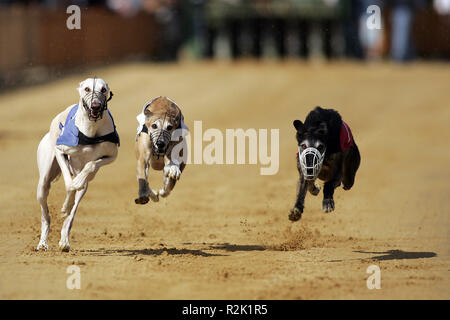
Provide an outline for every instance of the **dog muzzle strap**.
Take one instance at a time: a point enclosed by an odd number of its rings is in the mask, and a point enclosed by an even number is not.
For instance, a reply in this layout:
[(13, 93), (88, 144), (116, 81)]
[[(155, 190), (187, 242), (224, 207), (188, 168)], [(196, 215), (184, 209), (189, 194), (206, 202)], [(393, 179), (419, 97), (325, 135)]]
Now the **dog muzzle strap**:
[[(160, 156), (164, 156), (166, 152), (169, 145), (171, 139), (171, 135), (168, 131), (164, 130), (157, 130), (150, 133), (151, 147), (152, 145), (153, 154), (159, 157)], [(157, 149), (158, 142), (162, 141), (166, 147), (165, 146), (164, 150)]]
[[(107, 96), (100, 92), (93, 92), (89, 94), (85, 96), (86, 97), (82, 99), (83, 106), (87, 112), (89, 120), (94, 121), (98, 121), (96, 120), (102, 119), (104, 111), (107, 110), (108, 106), (108, 101), (112, 100), (113, 94), (111, 91), (108, 99)], [(91, 101), (91, 105), (94, 98), (94, 97), (100, 100), (101, 106), (98, 112), (98, 117), (93, 117), (91, 113), (92, 111), (92, 107), (89, 107), (86, 101), (86, 99), (90, 99)]]
[(305, 149), (301, 151), (299, 146), (298, 150), (300, 166), (304, 177), (307, 180), (315, 180), (319, 174), (324, 160), (325, 152), (322, 154), (315, 148), (310, 147)]

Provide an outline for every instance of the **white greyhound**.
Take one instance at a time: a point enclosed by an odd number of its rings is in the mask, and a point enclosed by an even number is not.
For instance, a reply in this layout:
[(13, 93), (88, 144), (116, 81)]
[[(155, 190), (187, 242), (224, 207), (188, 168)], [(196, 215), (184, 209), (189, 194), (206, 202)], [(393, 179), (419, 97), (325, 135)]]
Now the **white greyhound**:
[(107, 103), (113, 95), (104, 79), (94, 78), (89, 78), (80, 83), (78, 90), (80, 97), (78, 104), (69, 107), (55, 117), (51, 123), (49, 132), (40, 141), (37, 152), (37, 160), (40, 177), (37, 189), (37, 198), (41, 208), (41, 234), (39, 243), (36, 250), (48, 249), (47, 239), (50, 226), (50, 217), (47, 202), (51, 181), (52, 182), (62, 173), (64, 179), (66, 191), (66, 198), (62, 207), (61, 211), (65, 218), (61, 231), (61, 238), (59, 242), (60, 249), (67, 252), (70, 248), (69, 235), (77, 208), (87, 190), (88, 182), (92, 180), (100, 167), (109, 164), (115, 160), (118, 154), (119, 138), (111, 113), (107, 109)]

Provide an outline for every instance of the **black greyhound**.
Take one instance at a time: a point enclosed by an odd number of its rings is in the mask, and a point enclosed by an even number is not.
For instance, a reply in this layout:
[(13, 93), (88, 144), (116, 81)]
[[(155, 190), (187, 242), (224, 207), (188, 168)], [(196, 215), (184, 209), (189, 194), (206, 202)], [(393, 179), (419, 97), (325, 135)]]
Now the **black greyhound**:
[(297, 199), (294, 207), (290, 211), (289, 220), (296, 221), (300, 219), (304, 208), (304, 202), (307, 190), (314, 195), (318, 195), (321, 188), (315, 185), (315, 178), (325, 181), (323, 193), (324, 195), (322, 206), (324, 212), (329, 212), (333, 211), (335, 207), (333, 197), (335, 188), (342, 184), (344, 190), (350, 190), (354, 183), (355, 176), (360, 164), (360, 154), (349, 127), (342, 119), (338, 112), (332, 109), (326, 109), (317, 107), (307, 115), (304, 125), (300, 120), (295, 120), (293, 124), (297, 131), (296, 136), (298, 146), (297, 165), (300, 176), (298, 184)]

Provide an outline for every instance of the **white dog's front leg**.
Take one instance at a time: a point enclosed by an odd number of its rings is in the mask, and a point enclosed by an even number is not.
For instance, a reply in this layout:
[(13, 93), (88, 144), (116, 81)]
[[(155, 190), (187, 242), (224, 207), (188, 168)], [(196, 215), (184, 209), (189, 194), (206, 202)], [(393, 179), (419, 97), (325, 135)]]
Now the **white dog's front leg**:
[(95, 171), (96, 167), (95, 161), (90, 161), (85, 164), (85, 165), (81, 171), (75, 176), (70, 186), (70, 190), (80, 190), (83, 188), (87, 181), (88, 176)]
[(91, 180), (100, 167), (108, 164), (114, 161), (116, 157), (114, 156), (104, 156), (99, 159), (92, 161), (87, 162), (81, 171), (77, 175), (73, 180), (70, 189), (73, 190), (81, 190), (87, 182)]
[(70, 250), (70, 246), (69, 239), (70, 232), (77, 209), (80, 202), (87, 190), (88, 186), (87, 182), (82, 189), (75, 192), (75, 201), (71, 211), (69, 215), (64, 221), (61, 231), (61, 238), (59, 242), (59, 246), (62, 251), (67, 252)]
[(69, 213), (71, 210), (74, 203), (75, 190), (70, 190), (68, 191), (66, 191), (66, 196), (65, 200), (61, 209), (61, 214), (62, 212), (63, 217), (66, 217)]
[(46, 203), (42, 205), (41, 206), (42, 213), (41, 218), (41, 234), (40, 239), (38, 245), (36, 249), (38, 252), (40, 249), (47, 250), (48, 250), (48, 245), (47, 240), (49, 232), (50, 226), (50, 217), (47, 204)]
[(72, 176), (69, 168), (69, 164), (68, 161), (65, 156), (64, 153), (57, 148), (55, 148), (55, 156), (62, 173), (64, 179), (66, 190), (70, 190), (71, 189), (72, 181)]

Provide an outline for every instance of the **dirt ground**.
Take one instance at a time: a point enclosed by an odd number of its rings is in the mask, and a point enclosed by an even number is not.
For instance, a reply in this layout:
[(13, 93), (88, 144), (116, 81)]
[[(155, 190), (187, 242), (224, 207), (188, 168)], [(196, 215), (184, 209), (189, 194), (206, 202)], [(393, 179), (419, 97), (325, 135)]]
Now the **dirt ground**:
[[(237, 63), (184, 63), (177, 65), (129, 64), (94, 70), (89, 74), (74, 75), (48, 84), (3, 93), (0, 98), (0, 299), (397, 299), (450, 299), (449, 203), (450, 187), (449, 123), (450, 119), (450, 66), (443, 64), (415, 64), (404, 66), (381, 64), (266, 62), (245, 61)], [(277, 175), (261, 176), (260, 165), (188, 165), (170, 198), (142, 206), (134, 204), (137, 190), (134, 142), (137, 123), (135, 119), (147, 99), (163, 94), (175, 100), (182, 108), (187, 125), (192, 129), (194, 120), (203, 120), (203, 129), (252, 128), (280, 128), (280, 166)], [(40, 212), (36, 197), (37, 180), (36, 149), (55, 115), (78, 99), (75, 89), (81, 80), (92, 74), (107, 80), (115, 95), (110, 105), (121, 139), (118, 160), (101, 169), (80, 205), (71, 234), (71, 252), (63, 253), (57, 249), (62, 221), (60, 210), (65, 195), (62, 178), (53, 185), (49, 199), (52, 223), (48, 252), (34, 252), (40, 234)], [(336, 108), (351, 127), (363, 157), (354, 188), (348, 192), (339, 187), (335, 192), (336, 210), (328, 215), (321, 211), (322, 196), (307, 196), (303, 218), (294, 224), (288, 220), (289, 210), (294, 204), (298, 175), (295, 162), (296, 144), (292, 120), (301, 119), (316, 105)], [(73, 263), (81, 269), (81, 290), (68, 290), (66, 269)], [(381, 268), (381, 290), (368, 290), (366, 269), (374, 264)], [(162, 183), (162, 173), (152, 173), (150, 185), (159, 187)]]

